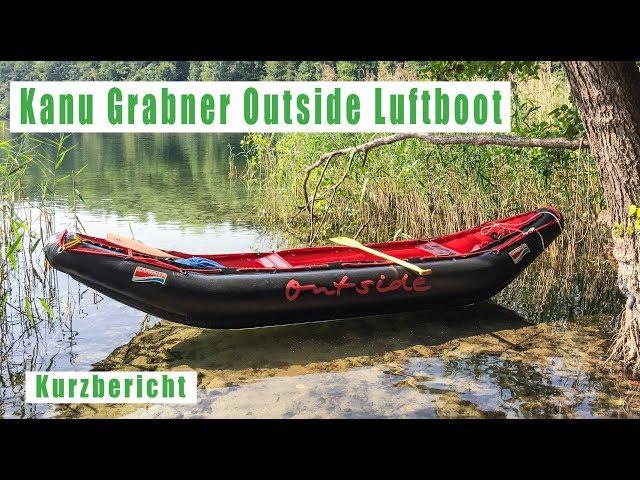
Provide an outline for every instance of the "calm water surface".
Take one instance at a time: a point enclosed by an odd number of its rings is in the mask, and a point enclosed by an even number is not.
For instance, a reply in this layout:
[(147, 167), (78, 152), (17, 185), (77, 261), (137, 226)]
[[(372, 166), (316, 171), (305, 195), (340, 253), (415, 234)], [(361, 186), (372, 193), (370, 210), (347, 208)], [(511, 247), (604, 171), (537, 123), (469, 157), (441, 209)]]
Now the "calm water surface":
[[(590, 362), (576, 362), (572, 349), (591, 349), (603, 328), (572, 337), (573, 323), (563, 322), (559, 329), (532, 324), (542, 320), (566, 320), (576, 314), (596, 314), (594, 322), (605, 327), (618, 299), (612, 287), (595, 300), (585, 302), (584, 279), (576, 278), (573, 294), (559, 298), (546, 295), (547, 308), (531, 296), (544, 260), (539, 259), (527, 278), (500, 296), (497, 301), (519, 313), (491, 304), (445, 312), (426, 312), (306, 325), (229, 332), (198, 330), (161, 321), (99, 295), (62, 274), (56, 275), (61, 301), (55, 306), (56, 320), (39, 325), (35, 334), (21, 335), (14, 329), (6, 338), (0, 376), (0, 415), (6, 417), (62, 416), (205, 417), (457, 417), (600, 416), (635, 415), (620, 405), (629, 392), (610, 393), (613, 371)], [(88, 233), (103, 237), (107, 232), (121, 233), (162, 248), (196, 252), (230, 252), (271, 249), (286, 244), (287, 237), (257, 224), (256, 197), (237, 174), (244, 167), (242, 158), (228, 156), (231, 149), (238, 151), (241, 136), (144, 134), (110, 135), (75, 135), (68, 140), (75, 145), (66, 158), (61, 175), (88, 165), (75, 181), (83, 200), (58, 194), (55, 205), (55, 230), (73, 229), (79, 221)], [(166, 406), (120, 408), (56, 408), (23, 404), (23, 371), (28, 370), (67, 370), (153, 368), (174, 368), (187, 366), (203, 374), (198, 406), (180, 409)], [(603, 347), (589, 354), (597, 358), (604, 356)], [(557, 341), (561, 353), (548, 346)], [(587, 338), (589, 346), (575, 339)]]

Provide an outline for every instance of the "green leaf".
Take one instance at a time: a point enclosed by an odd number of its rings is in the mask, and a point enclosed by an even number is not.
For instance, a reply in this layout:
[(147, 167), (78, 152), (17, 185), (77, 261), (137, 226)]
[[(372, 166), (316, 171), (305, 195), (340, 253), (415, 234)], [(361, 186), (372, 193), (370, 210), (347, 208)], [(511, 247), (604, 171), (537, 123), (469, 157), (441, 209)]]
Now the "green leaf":
[(31, 246), (30, 251), (30, 253), (33, 253), (35, 249), (36, 249), (41, 240), (41, 238), (38, 238), (35, 243)]
[(614, 236), (621, 237), (623, 236), (624, 232), (624, 225), (620, 222), (616, 222), (613, 227), (613, 232)]
[(11, 170), (7, 175), (7, 176), (11, 176), (18, 172), (27, 166), (27, 163), (24, 163)]
[(68, 175), (65, 175), (56, 179), (55, 182), (56, 184), (70, 177), (70, 174), (66, 174)]
[(81, 194), (77, 188), (74, 188), (75, 193), (83, 204), (85, 204), (85, 202)]
[(366, 188), (369, 181), (369, 177), (366, 177), (363, 183), (362, 190), (361, 189), (360, 200), (359, 198), (360, 204), (363, 200), (366, 192)]
[(54, 315), (53, 311), (46, 298), (38, 298), (39, 302), (43, 309), (47, 314), (49, 317), (53, 317)]
[[(54, 170), (57, 170), (64, 160), (65, 156), (64, 154), (62, 155), (60, 155), (60, 156), (54, 167)], [(65, 153), (66, 155), (66, 152)]]
[(31, 302), (28, 297), (24, 297), (24, 301), (23, 301), (25, 313), (27, 317), (32, 325), (35, 325), (35, 322), (32, 309)]
[(9, 257), (13, 255), (14, 251), (16, 251), (21, 244), (23, 236), (24, 236), (24, 232), (23, 232), (18, 235), (18, 236), (10, 246), (8, 250), (7, 251), (6, 256)]
[(628, 209), (628, 214), (633, 217), (638, 211), (637, 205), (631, 204)]

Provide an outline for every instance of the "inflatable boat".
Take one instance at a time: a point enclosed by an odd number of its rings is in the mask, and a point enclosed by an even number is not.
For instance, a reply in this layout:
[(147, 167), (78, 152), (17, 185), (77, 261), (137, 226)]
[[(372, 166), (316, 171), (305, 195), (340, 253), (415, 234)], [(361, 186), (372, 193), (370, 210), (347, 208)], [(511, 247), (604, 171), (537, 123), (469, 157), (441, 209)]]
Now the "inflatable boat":
[(143, 249), (128, 248), (104, 238), (61, 232), (45, 248), (46, 258), (52, 266), (106, 296), (155, 316), (187, 325), (209, 328), (242, 328), (268, 326), (415, 310), (424, 308), (468, 305), (488, 299), (502, 290), (562, 232), (563, 221), (560, 213), (551, 206), (533, 211), (485, 223), (474, 228), (435, 238), (368, 244), (368, 249), (407, 262), (428, 274), (422, 275), (407, 267), (356, 248), (341, 246), (325, 246), (256, 253), (195, 255), (177, 251), (154, 250), (167, 255), (150, 255)]

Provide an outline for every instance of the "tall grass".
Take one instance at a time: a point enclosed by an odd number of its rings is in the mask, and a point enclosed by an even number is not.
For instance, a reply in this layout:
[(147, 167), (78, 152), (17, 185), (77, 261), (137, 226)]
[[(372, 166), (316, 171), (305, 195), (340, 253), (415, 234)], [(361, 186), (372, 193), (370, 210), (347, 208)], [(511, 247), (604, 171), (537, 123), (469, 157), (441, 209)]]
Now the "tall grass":
[[(519, 149), (499, 147), (450, 146), (443, 147), (428, 145), (417, 140), (410, 140), (371, 151), (366, 160), (356, 157), (347, 176), (330, 203), (331, 187), (341, 179), (348, 165), (348, 156), (333, 160), (320, 183), (315, 212), (317, 225), (321, 226), (317, 240), (321, 240), (332, 234), (360, 232), (361, 238), (370, 242), (407, 237), (427, 237), (462, 229), (492, 219), (550, 204), (559, 208), (567, 218), (567, 248), (578, 249), (608, 238), (595, 227), (598, 214), (604, 206), (595, 163), (586, 151), (545, 153), (538, 149)], [(285, 223), (293, 230), (302, 233), (308, 228), (309, 218), (307, 212), (297, 213), (304, 204), (302, 185), (306, 167), (318, 158), (321, 153), (364, 142), (371, 137), (363, 135), (315, 135), (289, 134), (276, 140), (260, 135), (251, 135), (248, 168), (249, 181), (259, 184), (264, 195), (261, 212), (265, 220)], [(313, 190), (320, 176), (320, 170), (312, 172), (309, 184)], [(319, 224), (326, 213), (326, 221)]]

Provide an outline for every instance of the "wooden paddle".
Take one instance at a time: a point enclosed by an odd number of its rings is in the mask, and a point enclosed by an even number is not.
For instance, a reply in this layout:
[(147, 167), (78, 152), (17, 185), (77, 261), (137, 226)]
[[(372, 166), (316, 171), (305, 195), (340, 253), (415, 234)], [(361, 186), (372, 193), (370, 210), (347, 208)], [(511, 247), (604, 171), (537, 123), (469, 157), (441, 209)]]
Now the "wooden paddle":
[(422, 276), (428, 275), (432, 273), (432, 269), (423, 269), (413, 264), (392, 256), (368, 247), (353, 239), (345, 237), (335, 237), (329, 239), (335, 243), (350, 247), (359, 249), (366, 252), (402, 266), (415, 272)]
[(181, 258), (176, 256), (155, 248), (138, 241), (112, 233), (108, 233), (105, 238), (110, 242), (121, 247), (152, 256), (160, 258)]

